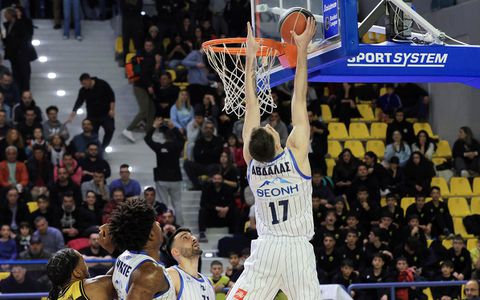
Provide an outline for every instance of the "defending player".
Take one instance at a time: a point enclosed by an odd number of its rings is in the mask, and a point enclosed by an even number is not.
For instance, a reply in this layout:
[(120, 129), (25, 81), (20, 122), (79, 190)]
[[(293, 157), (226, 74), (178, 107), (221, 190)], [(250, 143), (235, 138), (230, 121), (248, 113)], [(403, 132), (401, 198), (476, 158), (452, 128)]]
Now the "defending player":
[(178, 228), (170, 238), (167, 243), (167, 252), (178, 262), (178, 266), (171, 267), (167, 270), (173, 282), (177, 296), (177, 300), (215, 300), (215, 293), (212, 285), (208, 278), (202, 274), (198, 272), (199, 259), (202, 253), (198, 242), (189, 229), (183, 228)]
[(94, 277), (96, 278), (86, 279), (89, 277), (88, 268), (81, 254), (75, 250), (69, 248), (65, 248), (55, 253), (49, 260), (46, 268), (48, 276), (53, 285), (48, 297), (49, 300), (87, 300), (91, 299), (100, 300), (110, 300), (116, 298), (115, 290), (112, 283), (111, 276), (107, 275)]
[(294, 90), (292, 101), (292, 121), (293, 129), (287, 140), (285, 150), (281, 147), (279, 135), (271, 126), (260, 127), (260, 111), (255, 92), (254, 64), (259, 46), (253, 37), (250, 23), (248, 27), (246, 69), (246, 105), (245, 122), (243, 130), (244, 156), (248, 166), (248, 177), (250, 186), (255, 196), (257, 229), (259, 238), (251, 243), (251, 256), (246, 260), (244, 271), (228, 296), (228, 300), (273, 299), (280, 288), (291, 299), (314, 300), (322, 299), (317, 276), (315, 258), (313, 248), (309, 242), (314, 233), (312, 210), (312, 196), (311, 173), (308, 157), (308, 148), (310, 129), (306, 107), (307, 87), (307, 47), (316, 32), (315, 20), (308, 18), (306, 30), (300, 35), (293, 34), (298, 51)]
[(112, 278), (113, 284), (117, 292), (119, 300), (176, 300), (174, 288), (166, 271), (159, 263), (159, 250), (163, 240), (163, 234), (158, 222), (155, 221), (156, 215), (153, 209), (143, 201), (138, 199), (134, 199), (122, 203), (112, 214), (108, 229), (112, 242), (116, 249), (126, 249), (117, 259), (114, 269)]

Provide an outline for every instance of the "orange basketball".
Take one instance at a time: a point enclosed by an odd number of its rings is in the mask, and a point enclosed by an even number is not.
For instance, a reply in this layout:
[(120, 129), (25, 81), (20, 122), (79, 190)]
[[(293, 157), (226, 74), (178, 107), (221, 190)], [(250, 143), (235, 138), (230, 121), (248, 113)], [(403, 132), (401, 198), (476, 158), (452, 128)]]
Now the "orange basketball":
[(283, 41), (291, 44), (295, 44), (291, 31), (294, 31), (297, 35), (301, 34), (305, 31), (307, 23), (307, 18), (314, 17), (312, 13), (304, 8), (300, 7), (293, 7), (288, 10), (281, 15), (279, 22), (279, 29), (280, 35)]

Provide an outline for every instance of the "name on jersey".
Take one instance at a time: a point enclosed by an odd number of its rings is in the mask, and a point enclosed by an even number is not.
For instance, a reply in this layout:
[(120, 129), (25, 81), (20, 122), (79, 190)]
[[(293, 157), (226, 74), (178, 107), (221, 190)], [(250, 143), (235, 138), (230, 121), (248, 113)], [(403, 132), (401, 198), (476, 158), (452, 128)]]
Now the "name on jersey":
[(117, 260), (116, 265), (116, 270), (126, 277), (128, 277), (132, 268), (130, 265), (124, 263), (120, 260)]
[(286, 172), (290, 172), (292, 170), (290, 164), (290, 162), (282, 162), (284, 163), (275, 164), (270, 166), (264, 167), (257, 167), (253, 166), (251, 172), (252, 175), (265, 176), (281, 174)]

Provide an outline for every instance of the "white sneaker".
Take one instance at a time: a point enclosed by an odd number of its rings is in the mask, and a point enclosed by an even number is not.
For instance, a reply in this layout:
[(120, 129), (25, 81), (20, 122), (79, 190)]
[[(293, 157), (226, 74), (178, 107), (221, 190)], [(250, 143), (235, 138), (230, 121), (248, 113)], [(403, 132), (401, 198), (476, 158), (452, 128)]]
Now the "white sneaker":
[(466, 170), (462, 170), (461, 173), (461, 177), (466, 177), (467, 179), (470, 175), (468, 171)]
[(126, 138), (132, 142), (135, 142), (135, 139), (132, 132), (126, 129), (125, 128), (122, 132), (122, 133)]

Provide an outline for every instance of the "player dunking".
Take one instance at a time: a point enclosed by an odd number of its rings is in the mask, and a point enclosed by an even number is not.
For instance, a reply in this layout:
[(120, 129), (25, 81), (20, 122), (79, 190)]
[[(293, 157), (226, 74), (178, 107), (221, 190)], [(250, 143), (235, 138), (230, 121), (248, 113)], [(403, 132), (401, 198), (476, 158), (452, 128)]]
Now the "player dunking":
[(251, 256), (246, 260), (244, 271), (228, 296), (227, 300), (272, 300), (280, 289), (287, 295), (288, 299), (315, 300), (321, 299), (320, 287), (317, 277), (315, 258), (313, 248), (309, 241), (314, 236), (314, 228), (312, 212), (312, 198), (311, 173), (308, 157), (308, 146), (310, 131), (306, 105), (307, 91), (307, 47), (316, 32), (315, 20), (309, 18), (304, 32), (300, 36), (292, 33), (298, 50), (297, 64), (292, 102), (292, 121), (293, 129), (287, 140), (285, 150), (281, 147), (279, 134), (270, 126), (260, 127), (260, 108), (255, 92), (254, 64), (259, 46), (253, 36), (250, 24), (248, 26), (246, 69), (246, 109), (243, 133), (245, 159), (248, 165), (248, 177), (250, 186), (255, 196), (256, 218), (259, 238), (251, 243)]

